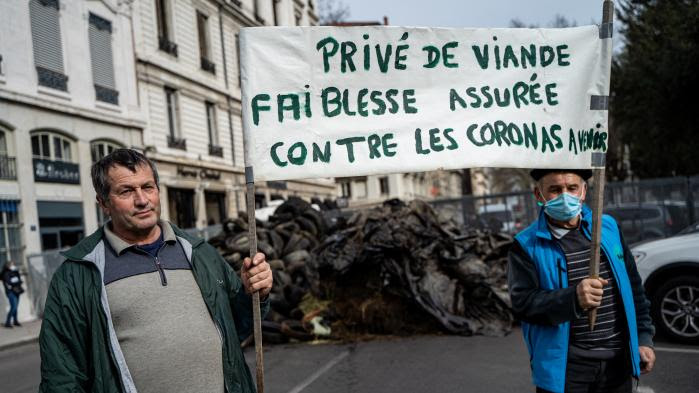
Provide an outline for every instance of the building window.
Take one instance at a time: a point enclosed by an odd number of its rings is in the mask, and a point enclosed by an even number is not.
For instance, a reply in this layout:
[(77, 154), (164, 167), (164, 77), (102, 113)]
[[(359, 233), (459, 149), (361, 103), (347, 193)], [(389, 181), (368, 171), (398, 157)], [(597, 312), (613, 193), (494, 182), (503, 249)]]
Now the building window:
[(361, 179), (363, 180), (358, 180), (356, 181), (354, 189), (355, 189), (357, 198), (366, 198), (368, 193), (367, 187), (367, 183), (366, 179)]
[(79, 242), (84, 236), (84, 229), (82, 203), (74, 202), (38, 201), (37, 204), (39, 227), (42, 251), (47, 250), (59, 249), (73, 246)]
[[(267, 202), (266, 199), (265, 194), (259, 193), (255, 193), (255, 207), (256, 209), (260, 209), (267, 206)], [(246, 193), (246, 197), (247, 199), (247, 195)]]
[(379, 178), (379, 184), (380, 194), (383, 195), (387, 195), (390, 193), (389, 190), (389, 181), (388, 177), (384, 176)]
[(29, 6), (34, 59), (39, 85), (63, 91), (67, 91), (67, 84), (68, 78), (64, 73), (62, 46), (59, 18), (59, 0), (30, 0)]
[(80, 184), (80, 176), (79, 165), (74, 162), (74, 144), (71, 140), (64, 136), (50, 131), (40, 131), (31, 133), (31, 144), (33, 159), (34, 180), (37, 182), (48, 182), (53, 183), (76, 184)]
[(171, 221), (180, 228), (187, 229), (195, 227), (194, 204), (194, 190), (190, 189), (168, 188), (168, 206), (170, 221)]
[(197, 26), (199, 46), (200, 54), (201, 68), (206, 71), (215, 74), (215, 64), (211, 61), (209, 32), (208, 23), (208, 16), (198, 11), (196, 12), (197, 22)]
[(176, 57), (178, 55), (177, 46), (174, 42), (170, 21), (171, 9), (171, 5), (169, 0), (155, 0), (155, 7), (158, 31), (158, 35), (159, 49)]
[(91, 143), (91, 154), (92, 162), (94, 163), (98, 161), (105, 156), (111, 153), (115, 150), (124, 147), (120, 145), (113, 142), (107, 141), (102, 141), (98, 140)]
[(352, 194), (351, 189), (351, 182), (349, 181), (342, 181), (340, 182), (341, 190), (341, 196), (345, 198), (351, 198)]
[(22, 252), (24, 248), (21, 235), (21, 229), (22, 225), (19, 218), (19, 206), (20, 201), (14, 200), (0, 200), (0, 266), (10, 260), (18, 262), (23, 260)]
[(206, 214), (207, 226), (216, 225), (222, 223), (226, 219), (225, 198), (225, 192), (213, 192), (205, 191)]
[(164, 90), (165, 92), (166, 106), (168, 125), (168, 147), (174, 148), (182, 150), (186, 150), (186, 140), (180, 136), (179, 123), (179, 112), (177, 92), (176, 90), (166, 86)]
[(0, 155), (6, 155), (8, 154), (7, 145), (7, 140), (6, 133), (5, 131), (0, 129)]
[(73, 144), (71, 140), (61, 135), (50, 132), (36, 132), (31, 135), (32, 153), (35, 158), (56, 161), (73, 162), (73, 153), (72, 148)]
[(118, 92), (116, 89), (114, 73), (112, 46), (112, 29), (111, 22), (91, 13), (89, 15), (89, 39), (93, 81), (97, 100), (111, 104), (118, 105)]
[(16, 157), (10, 157), (7, 147), (8, 145), (7, 141), (8, 135), (4, 130), (0, 129), (0, 179), (7, 180), (16, 180), (17, 177), (16, 172)]
[(208, 135), (209, 141), (209, 154), (213, 156), (223, 157), (223, 150), (219, 143), (219, 137), (218, 133), (216, 111), (215, 104), (211, 102), (205, 102)]

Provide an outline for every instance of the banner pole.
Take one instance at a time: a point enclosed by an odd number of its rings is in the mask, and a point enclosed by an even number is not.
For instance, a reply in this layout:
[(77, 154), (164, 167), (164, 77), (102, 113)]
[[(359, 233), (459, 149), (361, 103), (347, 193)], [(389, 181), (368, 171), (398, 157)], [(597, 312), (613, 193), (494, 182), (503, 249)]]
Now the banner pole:
[[(264, 369), (262, 340), (261, 317), (260, 299), (259, 292), (255, 291), (252, 296), (253, 320), (254, 327), (253, 331), (254, 337), (256, 357), (256, 380), (258, 393), (264, 393)], [(257, 252), (256, 220), (255, 215), (255, 198), (254, 179), (252, 166), (245, 167), (246, 189), (246, 209), (248, 217), (248, 231), (250, 258), (252, 259)]]
[[(605, 176), (605, 153), (601, 152), (592, 153), (593, 181), (595, 186), (592, 204), (593, 219), (591, 253), (589, 272), (589, 278), (599, 278), (600, 251), (601, 235), (601, 223), (604, 198)], [(603, 14), (602, 23), (600, 27), (600, 39), (608, 39), (605, 49), (610, 53), (608, 67), (611, 68), (611, 51), (613, 27), (614, 5), (613, 1), (609, 0), (603, 1)], [(608, 95), (605, 97), (592, 97), (591, 104), (591, 109), (608, 110)], [(588, 318), (590, 331), (594, 330), (598, 310), (594, 308), (588, 311)], [(606, 79), (608, 84), (609, 78)]]
[[(601, 227), (602, 210), (604, 194), (605, 168), (594, 168), (593, 173), (594, 191), (592, 208), (593, 216), (592, 224), (593, 224), (592, 232), (591, 257), (589, 271), (589, 278), (599, 278), (600, 249)], [(590, 309), (588, 315), (590, 330), (594, 330), (594, 326), (596, 321), (597, 308)]]

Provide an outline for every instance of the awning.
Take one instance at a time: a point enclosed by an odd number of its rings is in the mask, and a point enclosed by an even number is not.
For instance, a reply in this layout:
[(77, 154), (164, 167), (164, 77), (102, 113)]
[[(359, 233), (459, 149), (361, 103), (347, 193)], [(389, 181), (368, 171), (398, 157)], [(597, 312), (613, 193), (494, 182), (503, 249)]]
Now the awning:
[(0, 212), (4, 212), (13, 213), (17, 212), (17, 206), (19, 202), (18, 200), (0, 200)]

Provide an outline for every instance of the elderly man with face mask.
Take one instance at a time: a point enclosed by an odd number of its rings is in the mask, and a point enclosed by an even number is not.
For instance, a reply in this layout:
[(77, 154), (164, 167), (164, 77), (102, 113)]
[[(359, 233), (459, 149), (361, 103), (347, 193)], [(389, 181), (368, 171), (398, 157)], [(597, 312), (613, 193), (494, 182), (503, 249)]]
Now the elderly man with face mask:
[[(652, 370), (655, 359), (652, 340), (655, 331), (649, 315), (649, 305), (633, 258), (614, 219), (605, 214), (602, 220), (600, 271), (599, 278), (588, 278), (591, 249), (592, 211), (583, 203), (587, 194), (587, 181), (591, 176), (591, 170), (533, 169), (530, 174), (536, 182), (534, 193), (541, 208), (539, 219), (518, 234), (509, 255), (508, 281), (513, 311), (522, 324), (522, 330), (530, 357), (533, 382), (537, 392), (632, 392), (632, 379)], [(597, 308), (597, 319), (593, 330), (589, 326), (587, 312)]]

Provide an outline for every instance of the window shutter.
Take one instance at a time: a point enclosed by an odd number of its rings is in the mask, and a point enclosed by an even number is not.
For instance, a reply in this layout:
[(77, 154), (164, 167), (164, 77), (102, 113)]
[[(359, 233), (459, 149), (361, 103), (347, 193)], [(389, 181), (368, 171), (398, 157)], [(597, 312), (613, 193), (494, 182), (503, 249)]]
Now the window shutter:
[(60, 74), (64, 74), (63, 59), (59, 18), (59, 5), (58, 0), (30, 0), (30, 11), (31, 27), (35, 65)]
[(112, 89), (115, 89), (115, 85), (111, 35), (112, 31), (111, 22), (91, 13), (89, 15), (89, 39), (93, 78), (94, 84)]

